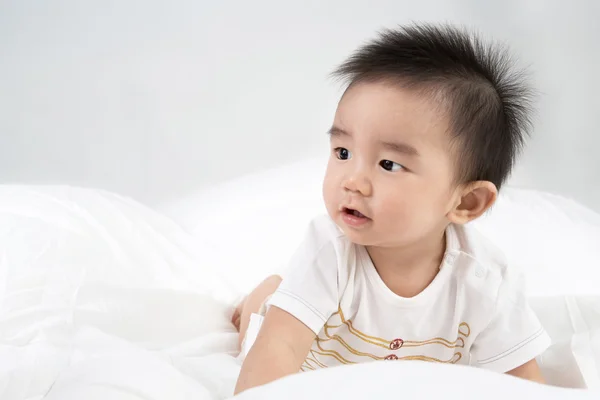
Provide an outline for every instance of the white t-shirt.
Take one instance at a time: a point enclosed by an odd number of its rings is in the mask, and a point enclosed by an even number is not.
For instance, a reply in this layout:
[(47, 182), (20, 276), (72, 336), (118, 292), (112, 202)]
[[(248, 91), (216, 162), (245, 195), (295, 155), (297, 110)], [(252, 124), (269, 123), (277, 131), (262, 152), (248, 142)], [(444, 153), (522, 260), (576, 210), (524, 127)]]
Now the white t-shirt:
[(339, 365), (379, 360), (418, 360), (473, 365), (501, 372), (509, 371), (540, 355), (550, 344), (550, 340), (525, 298), (522, 277), (506, 265), (502, 254), (469, 226), (450, 226), (446, 233), (446, 252), (438, 274), (426, 289), (413, 298), (403, 298), (392, 292), (381, 279), (372, 262), (365, 247), (351, 243), (327, 215), (313, 220), (303, 242), (284, 273), (281, 285), (269, 300), (268, 306), (276, 306), (293, 315), (314, 332), (317, 336), (302, 368), (303, 371)]

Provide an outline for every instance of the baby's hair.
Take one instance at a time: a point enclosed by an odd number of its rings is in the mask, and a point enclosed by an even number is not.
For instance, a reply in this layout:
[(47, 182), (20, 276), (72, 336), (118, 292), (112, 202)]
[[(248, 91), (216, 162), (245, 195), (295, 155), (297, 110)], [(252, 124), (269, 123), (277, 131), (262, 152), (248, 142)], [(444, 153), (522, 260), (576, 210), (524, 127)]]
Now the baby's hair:
[(508, 177), (531, 127), (530, 115), (532, 91), (525, 83), (523, 72), (511, 69), (513, 62), (504, 48), (497, 45), (484, 43), (477, 35), (450, 25), (415, 24), (393, 30), (385, 30), (375, 39), (362, 46), (333, 72), (333, 76), (344, 80), (351, 86), (360, 82), (388, 81), (419, 92), (441, 102), (449, 114), (452, 137), (460, 150), (457, 179), (460, 183), (481, 180), (491, 181), (499, 189)]

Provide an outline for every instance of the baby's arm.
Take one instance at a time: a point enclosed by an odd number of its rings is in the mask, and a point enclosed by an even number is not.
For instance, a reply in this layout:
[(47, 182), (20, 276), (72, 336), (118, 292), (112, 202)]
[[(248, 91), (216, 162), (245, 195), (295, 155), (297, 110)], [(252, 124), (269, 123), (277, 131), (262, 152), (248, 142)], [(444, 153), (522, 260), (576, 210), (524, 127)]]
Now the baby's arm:
[(256, 340), (243, 363), (235, 390), (235, 395), (253, 387), (265, 384), (285, 376), (298, 372), (308, 353), (315, 336), (313, 331), (289, 313), (272, 305), (266, 314)]
[(544, 379), (538, 364), (536, 360), (534, 359), (512, 370), (507, 372), (507, 374), (517, 377), (529, 380), (540, 383), (545, 383)]
[(337, 226), (325, 215), (312, 221), (301, 244), (292, 257), (282, 276), (283, 280), (268, 302), (268, 310), (262, 323), (256, 339), (244, 361), (235, 390), (236, 394), (250, 388), (268, 383), (284, 376), (299, 372), (304, 361), (316, 336), (321, 330), (327, 320), (339, 307), (339, 288), (347, 286), (346, 275), (339, 275), (340, 259), (344, 261), (347, 250), (344, 242), (339, 240), (340, 234)]

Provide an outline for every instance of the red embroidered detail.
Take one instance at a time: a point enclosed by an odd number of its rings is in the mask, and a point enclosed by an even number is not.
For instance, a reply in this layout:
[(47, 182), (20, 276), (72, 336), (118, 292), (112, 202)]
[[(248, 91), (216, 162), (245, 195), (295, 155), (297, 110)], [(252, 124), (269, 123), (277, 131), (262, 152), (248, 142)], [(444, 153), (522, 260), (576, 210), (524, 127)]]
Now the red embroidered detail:
[(392, 350), (397, 350), (401, 348), (403, 346), (404, 342), (402, 339), (398, 338), (396, 339), (395, 339), (391, 342), (390, 343), (389, 348)]
[(391, 354), (387, 356), (386, 355), (385, 360), (398, 360), (398, 357), (396, 355), (392, 354)]

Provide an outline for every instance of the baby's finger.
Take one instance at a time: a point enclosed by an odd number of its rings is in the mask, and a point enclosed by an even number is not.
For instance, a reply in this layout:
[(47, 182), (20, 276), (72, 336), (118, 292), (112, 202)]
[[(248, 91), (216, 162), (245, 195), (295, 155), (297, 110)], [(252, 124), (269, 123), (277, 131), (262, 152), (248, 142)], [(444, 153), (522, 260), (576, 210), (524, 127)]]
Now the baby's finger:
[(231, 316), (231, 321), (234, 322), (235, 320), (240, 318), (240, 312), (239, 308), (236, 308), (233, 313), (232, 318)]

